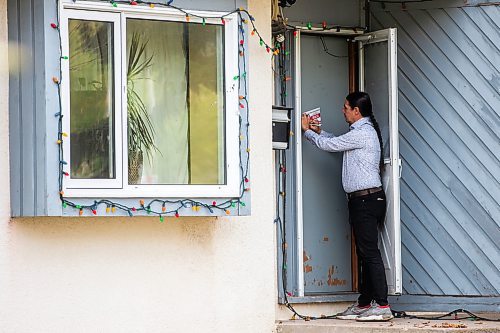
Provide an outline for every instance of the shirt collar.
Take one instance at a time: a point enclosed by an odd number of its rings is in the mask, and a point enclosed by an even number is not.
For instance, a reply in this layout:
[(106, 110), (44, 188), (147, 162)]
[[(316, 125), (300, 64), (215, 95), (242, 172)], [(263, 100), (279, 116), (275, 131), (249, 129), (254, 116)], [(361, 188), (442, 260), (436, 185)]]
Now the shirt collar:
[(350, 126), (351, 131), (353, 129), (354, 129), (358, 128), (367, 123), (371, 123), (370, 118), (368, 117), (363, 117), (351, 125)]

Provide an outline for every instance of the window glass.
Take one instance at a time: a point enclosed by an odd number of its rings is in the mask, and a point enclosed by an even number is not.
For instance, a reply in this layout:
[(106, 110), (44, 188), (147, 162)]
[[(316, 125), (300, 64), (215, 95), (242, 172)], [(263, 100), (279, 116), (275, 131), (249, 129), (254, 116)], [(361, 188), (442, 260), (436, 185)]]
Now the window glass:
[(137, 19), (127, 19), (127, 89), (129, 184), (225, 184), (224, 98), (223, 41), (223, 27), (218, 25), (207, 25)]
[(114, 113), (113, 90), (113, 28), (112, 23), (69, 19), (69, 34), (70, 98), (71, 117), (70, 122), (71, 177), (78, 179), (110, 179), (115, 178), (114, 130), (113, 123)]

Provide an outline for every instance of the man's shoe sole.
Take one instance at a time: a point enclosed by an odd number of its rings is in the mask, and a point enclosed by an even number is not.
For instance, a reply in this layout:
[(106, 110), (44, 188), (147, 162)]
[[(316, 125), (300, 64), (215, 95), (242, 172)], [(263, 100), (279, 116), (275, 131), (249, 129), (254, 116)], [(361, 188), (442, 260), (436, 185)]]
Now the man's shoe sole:
[(342, 316), (338, 316), (334, 317), (337, 319), (346, 320), (354, 320), (360, 315), (340, 315)]
[(388, 321), (394, 318), (391, 314), (391, 316), (375, 315), (371, 315), (373, 316), (367, 316), (359, 317), (359, 315), (356, 319), (356, 321), (362, 321), (360, 322), (369, 321)]

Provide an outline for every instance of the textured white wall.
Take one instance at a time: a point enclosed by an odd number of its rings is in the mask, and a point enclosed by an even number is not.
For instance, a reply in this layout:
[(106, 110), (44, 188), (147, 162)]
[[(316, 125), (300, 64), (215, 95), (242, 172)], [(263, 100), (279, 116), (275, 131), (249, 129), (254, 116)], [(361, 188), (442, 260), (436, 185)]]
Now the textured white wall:
[[(251, 39), (249, 71), (251, 114), (250, 118), (252, 201), (252, 213), (251, 217), (197, 218), (169, 218), (163, 225), (155, 218), (29, 218), (10, 220), (9, 213), (8, 166), (7, 78), (5, 71), (0, 74), (0, 306), (0, 331), (7, 332), (273, 332), (276, 308), (275, 265), (275, 226), (273, 222), (273, 173), (271, 139), (271, 74), (270, 57), (258, 44), (257, 39)], [(249, 0), (249, 9), (255, 17), (260, 32), (269, 40), (270, 34), (270, 4), (268, 0)], [(6, 0), (0, 0), (0, 42), (6, 42)], [(5, 47), (0, 47), (0, 57), (5, 56)]]

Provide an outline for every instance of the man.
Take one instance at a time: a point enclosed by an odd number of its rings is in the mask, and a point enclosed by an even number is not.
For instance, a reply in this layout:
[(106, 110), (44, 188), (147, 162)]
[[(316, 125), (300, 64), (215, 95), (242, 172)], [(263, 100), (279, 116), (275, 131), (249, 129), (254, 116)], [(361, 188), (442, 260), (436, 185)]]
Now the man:
[(381, 132), (372, 111), (372, 106), (369, 94), (362, 92), (355, 92), (348, 95), (344, 103), (343, 112), (345, 120), (350, 126), (350, 131), (344, 135), (338, 136), (322, 131), (316, 122), (311, 120), (307, 115), (302, 115), (301, 124), (305, 137), (318, 148), (330, 152), (343, 152), (342, 183), (348, 198), (349, 218), (354, 232), (356, 251), (361, 263), (361, 278), (360, 295), (357, 302), (342, 313), (337, 314), (338, 319), (355, 319), (359, 321), (386, 321), (393, 318), (387, 299), (388, 290), (383, 262), (378, 246), (378, 227), (382, 225), (384, 221), (386, 208), (386, 201), (385, 194), (381, 186), (380, 171), (383, 161)]

